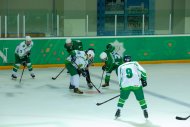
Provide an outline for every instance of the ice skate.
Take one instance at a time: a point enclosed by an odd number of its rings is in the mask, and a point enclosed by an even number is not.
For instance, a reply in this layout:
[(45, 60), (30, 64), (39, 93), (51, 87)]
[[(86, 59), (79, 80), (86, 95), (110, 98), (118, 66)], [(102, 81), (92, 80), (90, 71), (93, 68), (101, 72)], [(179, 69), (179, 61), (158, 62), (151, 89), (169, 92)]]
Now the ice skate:
[(14, 74), (11, 75), (11, 76), (13, 80), (16, 80), (17, 78), (18, 77)]
[(109, 83), (106, 83), (102, 85), (102, 87), (106, 87), (109, 86)]
[(120, 118), (120, 109), (118, 109), (115, 114), (115, 118), (116, 120), (119, 116)]
[(74, 93), (81, 94), (83, 94), (83, 92), (77, 88), (74, 88)]
[(91, 83), (87, 83), (87, 84), (90, 90), (91, 88), (92, 90), (93, 86)]
[(74, 86), (71, 84), (70, 83), (69, 89), (74, 89), (76, 87)]
[(35, 76), (34, 73), (31, 73), (31, 76), (34, 80)]
[(143, 113), (144, 113), (144, 117), (147, 119), (148, 118), (148, 114), (147, 110), (144, 110)]

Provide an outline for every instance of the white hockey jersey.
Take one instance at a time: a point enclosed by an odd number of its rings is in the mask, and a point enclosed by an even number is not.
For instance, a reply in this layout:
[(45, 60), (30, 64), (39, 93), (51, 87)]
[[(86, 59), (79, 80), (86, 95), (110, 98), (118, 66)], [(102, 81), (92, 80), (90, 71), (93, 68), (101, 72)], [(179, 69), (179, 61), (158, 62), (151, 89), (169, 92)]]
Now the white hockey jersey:
[[(88, 63), (87, 56), (84, 51), (74, 50), (75, 55), (76, 59), (75, 62), (71, 62), (73, 66), (77, 69), (85, 69), (87, 67)], [(71, 61), (71, 56), (70, 56), (66, 59), (69, 61)]]
[(22, 42), (16, 47), (15, 52), (20, 58), (22, 58), (27, 55), (28, 51), (29, 53), (30, 51), (33, 46), (33, 42), (31, 40), (31, 43), (28, 47), (25, 43), (25, 41)]
[(146, 72), (144, 68), (137, 62), (129, 62), (125, 63), (119, 66), (118, 69), (118, 77), (119, 83), (121, 88), (123, 88), (131, 86), (140, 87), (142, 85), (140, 80), (141, 78), (142, 73), (146, 74)]

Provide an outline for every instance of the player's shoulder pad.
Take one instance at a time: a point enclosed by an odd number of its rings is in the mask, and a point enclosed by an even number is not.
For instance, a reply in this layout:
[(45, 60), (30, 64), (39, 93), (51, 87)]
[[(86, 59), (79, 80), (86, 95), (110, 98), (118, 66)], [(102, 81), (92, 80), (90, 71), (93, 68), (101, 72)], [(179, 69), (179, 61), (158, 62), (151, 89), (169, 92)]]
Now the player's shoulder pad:
[(19, 44), (19, 45), (24, 48), (25, 47), (26, 47), (25, 41), (24, 41)]
[(131, 63), (135, 64), (137, 66), (140, 64), (136, 61), (131, 61)]

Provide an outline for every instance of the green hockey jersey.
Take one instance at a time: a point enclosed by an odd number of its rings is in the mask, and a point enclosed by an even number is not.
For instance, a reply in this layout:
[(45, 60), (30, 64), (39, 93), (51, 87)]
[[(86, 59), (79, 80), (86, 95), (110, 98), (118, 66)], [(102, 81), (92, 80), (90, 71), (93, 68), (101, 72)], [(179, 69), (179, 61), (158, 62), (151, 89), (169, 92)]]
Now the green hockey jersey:
[(114, 52), (110, 52), (106, 50), (105, 52), (106, 52), (108, 59), (105, 61), (106, 71), (110, 73), (123, 63), (122, 58), (118, 53)]

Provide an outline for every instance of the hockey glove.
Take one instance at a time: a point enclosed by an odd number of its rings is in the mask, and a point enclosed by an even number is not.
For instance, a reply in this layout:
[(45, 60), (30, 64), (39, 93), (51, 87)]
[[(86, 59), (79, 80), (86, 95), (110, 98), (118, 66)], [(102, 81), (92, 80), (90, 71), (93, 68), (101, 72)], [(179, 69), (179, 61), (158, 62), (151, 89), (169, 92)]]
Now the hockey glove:
[(28, 65), (27, 64), (26, 61), (23, 61), (22, 64), (24, 66)]
[(31, 53), (29, 51), (27, 54), (27, 57), (29, 57)]
[(73, 62), (74, 63), (76, 59), (76, 56), (71, 56), (71, 62)]
[(81, 70), (82, 75), (83, 77), (87, 77), (87, 74), (85, 70)]
[(147, 81), (142, 79), (141, 77), (141, 83), (143, 87), (146, 87), (147, 85)]
[(103, 65), (102, 68), (103, 71), (107, 70), (106, 69), (106, 65)]

